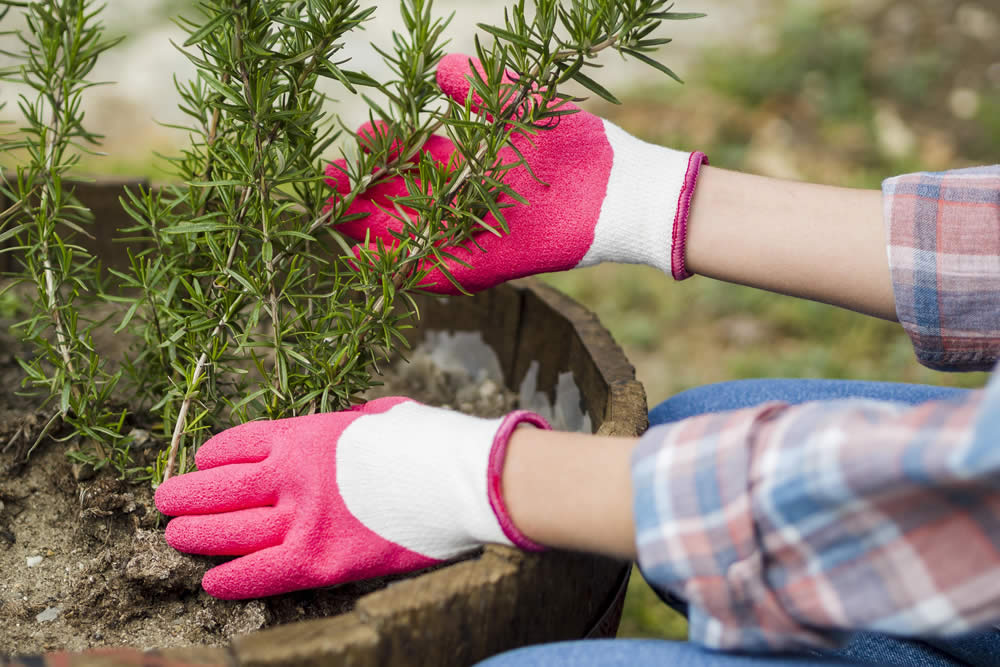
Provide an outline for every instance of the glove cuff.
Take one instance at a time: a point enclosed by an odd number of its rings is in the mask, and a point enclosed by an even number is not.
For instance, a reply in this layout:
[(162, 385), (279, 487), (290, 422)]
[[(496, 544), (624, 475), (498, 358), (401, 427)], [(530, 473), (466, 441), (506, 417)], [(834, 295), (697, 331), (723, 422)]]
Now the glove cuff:
[(707, 160), (704, 153), (679, 151), (644, 142), (605, 120), (604, 125), (605, 136), (614, 155), (606, 191), (595, 228), (593, 242), (577, 266), (588, 266), (604, 262), (643, 264), (654, 267), (680, 281), (692, 275), (686, 269), (684, 255), (691, 202), (701, 167)]
[(487, 471), (487, 489), (490, 505), (505, 536), (516, 546), (527, 551), (544, 551), (545, 547), (531, 540), (516, 527), (508, 512), (502, 494), (502, 475), (509, 441), (515, 429), (522, 424), (529, 424), (544, 430), (551, 430), (551, 427), (543, 417), (531, 412), (522, 410), (513, 412), (504, 417), (495, 435), (489, 456)]
[(672, 277), (678, 281), (686, 279), (694, 275), (687, 271), (685, 260), (688, 225), (690, 207), (698, 177), (702, 166), (708, 163), (707, 155), (699, 151), (691, 153), (678, 200), (677, 208), (672, 228), (671, 259), (670, 267)]

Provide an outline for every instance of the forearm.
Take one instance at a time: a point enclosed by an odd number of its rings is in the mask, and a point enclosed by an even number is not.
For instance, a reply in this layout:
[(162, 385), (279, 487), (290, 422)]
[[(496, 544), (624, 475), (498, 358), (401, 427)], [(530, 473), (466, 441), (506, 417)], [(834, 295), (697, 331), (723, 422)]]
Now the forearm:
[(516, 430), (509, 442), (503, 476), (503, 496), (514, 524), (531, 540), (547, 546), (610, 555), (632, 560), (636, 557), (630, 471), (630, 457), (638, 439), (603, 437), (579, 433), (566, 433), (523, 427)]
[(704, 166), (699, 176), (688, 223), (686, 262), (690, 271), (705, 276), (832, 304), (890, 320), (896, 319), (882, 214), (882, 196), (879, 191), (842, 188), (780, 180), (730, 171)]

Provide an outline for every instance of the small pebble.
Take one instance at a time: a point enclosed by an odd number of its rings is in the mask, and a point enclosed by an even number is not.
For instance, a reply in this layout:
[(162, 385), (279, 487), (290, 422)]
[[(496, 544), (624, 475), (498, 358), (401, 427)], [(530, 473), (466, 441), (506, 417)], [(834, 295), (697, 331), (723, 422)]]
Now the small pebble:
[(55, 620), (61, 613), (62, 609), (59, 607), (48, 607), (44, 610), (36, 615), (36, 621), (41, 622), (47, 622)]
[(32, 568), (38, 565), (43, 561), (44, 557), (42, 556), (30, 556), (26, 558), (27, 567)]
[(151, 435), (149, 431), (142, 429), (134, 428), (128, 434), (132, 439), (132, 446), (141, 449), (146, 447), (151, 444), (155, 444), (155, 442), (151, 443)]
[(96, 469), (92, 464), (84, 462), (74, 462), (71, 467), (71, 471), (73, 476), (76, 481), (86, 481), (93, 478), (96, 474)]
[(491, 380), (486, 380), (479, 386), (479, 394), (482, 399), (488, 399), (499, 393), (499, 388), (496, 383)]

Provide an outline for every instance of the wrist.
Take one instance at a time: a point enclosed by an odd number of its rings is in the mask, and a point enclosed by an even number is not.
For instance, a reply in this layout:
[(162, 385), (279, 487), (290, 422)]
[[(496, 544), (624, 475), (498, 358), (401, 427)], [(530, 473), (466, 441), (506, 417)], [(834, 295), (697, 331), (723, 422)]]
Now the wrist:
[(630, 456), (638, 439), (596, 436), (584, 433), (571, 433), (522, 428), (515, 431), (509, 441), (502, 482), (504, 499), (512, 521), (528, 539), (548, 547), (602, 554), (634, 560), (635, 544)]
[(491, 507), (504, 534), (513, 545), (527, 551), (541, 551), (546, 548), (529, 537), (516, 526), (505, 501), (505, 489), (503, 481), (507, 457), (511, 441), (518, 432), (530, 427), (543, 430), (551, 430), (549, 424), (539, 415), (526, 411), (516, 411), (507, 415), (502, 421), (495, 435), (490, 452), (487, 473), (487, 490)]

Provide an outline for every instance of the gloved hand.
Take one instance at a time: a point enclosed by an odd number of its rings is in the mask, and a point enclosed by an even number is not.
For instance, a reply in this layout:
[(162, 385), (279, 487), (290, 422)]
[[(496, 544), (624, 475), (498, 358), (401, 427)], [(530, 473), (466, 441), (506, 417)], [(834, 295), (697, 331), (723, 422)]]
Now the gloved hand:
[[(513, 142), (542, 183), (523, 166), (507, 171), (503, 181), (530, 203), (504, 209), (511, 233), (500, 238), (486, 231), (475, 239), (485, 254), (474, 246), (448, 250), (471, 267), (450, 261), (447, 267), (464, 289), (475, 292), (511, 279), (543, 272), (566, 270), (607, 261), (652, 265), (680, 280), (690, 276), (684, 265), (684, 245), (689, 207), (704, 154), (681, 152), (645, 143), (595, 115), (583, 111), (558, 118), (558, 126), (529, 136), (516, 135)], [(348, 213), (369, 213), (367, 217), (340, 225), (337, 229), (359, 241), (380, 239), (390, 247), (397, 242), (390, 232), (403, 226), (384, 211), (394, 209), (390, 197), (408, 194), (402, 177), (370, 189), (354, 201)], [(470, 61), (478, 68), (480, 63), (458, 53), (444, 57), (437, 68), (437, 80), (442, 91), (463, 104), (469, 93)], [(343, 160), (327, 166), (328, 183), (341, 195), (351, 192)], [(455, 147), (445, 137), (432, 137), (423, 148), (435, 159), (445, 163)], [(440, 270), (432, 270), (422, 285), (438, 293), (458, 293)], [(504, 164), (519, 159), (510, 147), (500, 153)], [(372, 132), (372, 127), (362, 127), (361, 134)], [(473, 107), (482, 100), (474, 93)]]
[(175, 549), (196, 554), (241, 556), (207, 571), (202, 582), (207, 593), (222, 599), (253, 598), (421, 569), (467, 552), (487, 542), (511, 544), (530, 550), (542, 549), (519, 532), (508, 516), (501, 493), (501, 479), (508, 439), (521, 422), (548, 429), (542, 417), (523, 410), (489, 421), (399, 398), (384, 398), (341, 412), (243, 424), (220, 433), (204, 444), (195, 455), (198, 471), (168, 479), (155, 491), (157, 509), (173, 518), (166, 528), (166, 539)]

